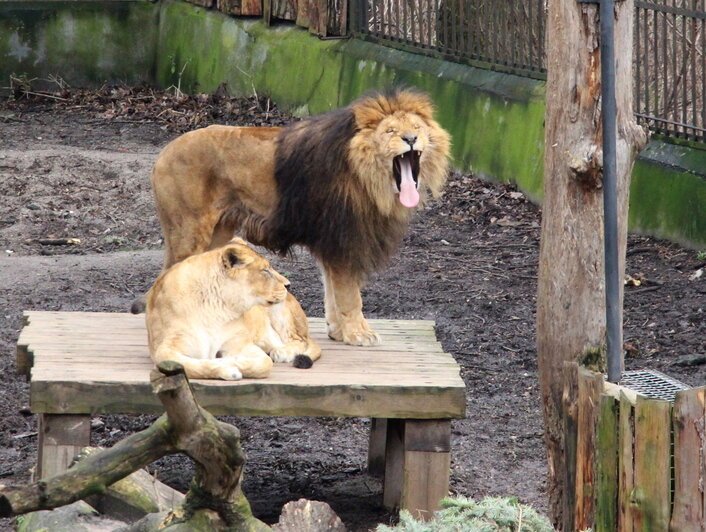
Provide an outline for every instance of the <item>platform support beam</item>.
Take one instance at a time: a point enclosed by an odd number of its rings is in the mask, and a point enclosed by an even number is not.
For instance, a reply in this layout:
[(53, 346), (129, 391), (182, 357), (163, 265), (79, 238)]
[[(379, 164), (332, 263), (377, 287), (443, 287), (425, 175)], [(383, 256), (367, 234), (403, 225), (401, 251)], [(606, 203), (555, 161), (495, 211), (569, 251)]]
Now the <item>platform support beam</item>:
[(89, 415), (66, 414), (39, 414), (38, 442), (39, 446), (37, 470), (35, 474), (35, 479), (45, 479), (68, 469), (73, 459), (83, 447), (90, 445), (90, 437), (91, 421)]

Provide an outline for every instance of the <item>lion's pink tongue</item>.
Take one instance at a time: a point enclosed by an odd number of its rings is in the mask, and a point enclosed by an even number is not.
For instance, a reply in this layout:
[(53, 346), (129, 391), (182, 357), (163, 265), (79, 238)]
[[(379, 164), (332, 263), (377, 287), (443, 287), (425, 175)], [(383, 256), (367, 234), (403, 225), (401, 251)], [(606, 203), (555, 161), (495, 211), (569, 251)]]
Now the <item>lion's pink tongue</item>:
[(419, 202), (420, 197), (413, 179), (411, 165), (408, 157), (400, 162), (400, 170), (401, 178), (399, 198), (403, 206), (410, 208), (415, 207)]

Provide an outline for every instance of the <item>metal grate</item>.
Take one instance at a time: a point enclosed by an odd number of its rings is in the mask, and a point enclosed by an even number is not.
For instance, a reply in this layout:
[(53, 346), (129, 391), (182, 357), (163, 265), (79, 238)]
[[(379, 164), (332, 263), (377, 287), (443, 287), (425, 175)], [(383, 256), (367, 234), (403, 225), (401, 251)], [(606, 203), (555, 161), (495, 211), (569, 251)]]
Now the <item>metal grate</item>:
[(691, 387), (656, 370), (636, 370), (632, 371), (625, 371), (619, 384), (631, 389), (644, 396), (655, 399), (660, 399), (673, 402), (678, 391), (690, 389)]

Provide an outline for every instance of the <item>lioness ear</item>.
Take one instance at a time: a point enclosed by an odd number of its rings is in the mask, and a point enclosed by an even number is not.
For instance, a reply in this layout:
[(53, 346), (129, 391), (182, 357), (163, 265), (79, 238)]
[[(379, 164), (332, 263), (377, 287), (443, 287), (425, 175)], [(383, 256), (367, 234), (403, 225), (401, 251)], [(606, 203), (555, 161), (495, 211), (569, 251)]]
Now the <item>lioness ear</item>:
[(234, 248), (226, 248), (223, 253), (222, 258), (223, 265), (225, 269), (230, 269), (242, 266), (243, 262), (239, 256)]

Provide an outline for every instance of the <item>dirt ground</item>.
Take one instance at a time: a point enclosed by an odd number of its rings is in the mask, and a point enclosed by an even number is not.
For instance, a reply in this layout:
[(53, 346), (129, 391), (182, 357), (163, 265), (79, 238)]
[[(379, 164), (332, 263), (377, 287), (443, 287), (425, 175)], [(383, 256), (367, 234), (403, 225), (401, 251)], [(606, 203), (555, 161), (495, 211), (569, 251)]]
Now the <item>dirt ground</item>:
[[(29, 410), (27, 382), (15, 374), (15, 345), (25, 309), (54, 310), (126, 311), (135, 296), (147, 289), (161, 268), (161, 239), (149, 184), (150, 168), (160, 148), (181, 132), (213, 122), (240, 124), (278, 124), (290, 120), (266, 100), (199, 97), (180, 100), (171, 95), (147, 90), (104, 89), (98, 93), (64, 93), (0, 104), (0, 437), (0, 484), (27, 482), (37, 453), (36, 419)], [(536, 359), (534, 318), (540, 211), (513, 187), (487, 183), (469, 175), (453, 174), (443, 198), (417, 215), (397, 256), (387, 270), (373, 278), (364, 293), (365, 311), (370, 318), (436, 319), (438, 338), (459, 363), (467, 388), (467, 418), (453, 422), (451, 492), (477, 498), (497, 494), (512, 495), (544, 511), (545, 465)], [(226, 418), (241, 429), (248, 458), (244, 489), (258, 517), (273, 522), (286, 502), (303, 497), (329, 502), (352, 531), (366, 530), (395, 518), (381, 507), (381, 483), (365, 472), (369, 420), (358, 419)], [(695, 251), (649, 237), (630, 237), (627, 273), (644, 283), (625, 288), (625, 333), (628, 369), (656, 368), (691, 385), (705, 384), (706, 368), (695, 355), (704, 355), (706, 279), (693, 275), (706, 264)], [(274, 259), (275, 265), (289, 276), (295, 293), (310, 316), (323, 316), (322, 289), (314, 263), (304, 252), (291, 259)], [(101, 416), (94, 419), (94, 444), (110, 445), (151, 423), (152, 417)], [(187, 459), (173, 458), (152, 465), (159, 479), (184, 491), (193, 472)], [(79, 238), (79, 245), (51, 246), (36, 242), (45, 238)], [(2, 520), (0, 529), (10, 529), (10, 521)]]

